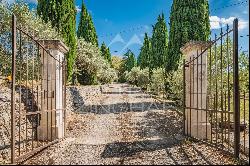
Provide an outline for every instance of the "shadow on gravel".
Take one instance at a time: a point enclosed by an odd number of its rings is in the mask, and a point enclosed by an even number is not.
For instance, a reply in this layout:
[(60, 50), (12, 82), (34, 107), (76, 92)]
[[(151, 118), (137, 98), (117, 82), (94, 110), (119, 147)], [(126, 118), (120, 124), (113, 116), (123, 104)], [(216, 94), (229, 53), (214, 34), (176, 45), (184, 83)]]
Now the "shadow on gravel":
[(121, 103), (106, 105), (80, 105), (82, 106), (75, 111), (75, 112), (79, 114), (91, 113), (98, 114), (112, 114), (110, 113), (116, 114), (130, 112), (143, 112), (153, 110), (160, 110), (172, 108), (172, 107), (167, 104), (169, 103), (164, 103), (146, 102), (140, 102), (138, 103)]
[[(102, 158), (121, 158), (132, 157), (139, 153), (147, 152), (151, 152), (159, 150), (165, 150), (166, 154), (165, 158), (169, 158), (173, 161), (175, 165), (179, 165), (180, 163), (185, 164), (192, 165), (198, 161), (191, 159), (190, 161), (190, 158), (194, 158), (193, 157), (189, 155), (195, 154), (196, 159), (201, 160), (197, 163), (200, 163), (208, 165), (212, 165), (212, 162), (208, 160), (210, 159), (204, 155), (203, 152), (204, 149), (197, 149), (194, 145), (190, 144), (187, 146), (182, 143), (182, 142), (177, 140), (173, 138), (165, 138), (167, 139), (151, 140), (142, 141), (128, 142), (117, 142), (109, 144), (106, 145), (104, 150), (101, 155)], [(173, 152), (170, 148), (176, 147), (174, 146), (177, 146), (178, 152), (174, 151)], [(181, 155), (181, 159), (180, 161), (180, 157)]]
[[(18, 97), (22, 98), (20, 102), (25, 106), (22, 109), (20, 103), (18, 105), (16, 108), (16, 109), (20, 109), (23, 113), (36, 112), (42, 111), (41, 110), (41, 108), (39, 108), (37, 99), (38, 97), (38, 93), (35, 87), (34, 88), (34, 89), (21, 85), (22, 86), (16, 86), (15, 91), (16, 89), (16, 93), (18, 93)], [(40, 124), (41, 116), (40, 118), (39, 114), (33, 114), (35, 115), (30, 114), (32, 115), (26, 115), (26, 117), (28, 121), (22, 122), (22, 120), (20, 119), (16, 121), (17, 125), (18, 125), (19, 123), (21, 128), (25, 126), (26, 124), (30, 123), (30, 125), (32, 125), (33, 130), (25, 129), (28, 131), (29, 130), (30, 133), (33, 132), (34, 138), (35, 139), (37, 139), (37, 128)], [(25, 130), (23, 129), (19, 132), (25, 132)], [(26, 139), (28, 142), (27, 138)], [(17, 102), (16, 103), (17, 105)]]
[(73, 98), (73, 102), (74, 110), (79, 110), (84, 104), (84, 100), (83, 98), (76, 87), (70, 87), (69, 90), (71, 94), (71, 95)]
[[(173, 111), (168, 111), (166, 115), (164, 112), (149, 112), (143, 117), (146, 118), (142, 121), (138, 122), (135, 126), (139, 126), (138, 127), (136, 135), (140, 136), (140, 138), (148, 138), (157, 137), (164, 138), (168, 137), (173, 136), (173, 137), (179, 135), (180, 137), (183, 133), (183, 120), (181, 116), (177, 115), (177, 113)], [(183, 139), (182, 137), (179, 139)]]
[(137, 153), (145, 151), (153, 151), (160, 150), (172, 147), (179, 144), (180, 142), (174, 139), (160, 139), (158, 140), (147, 140), (143, 141), (127, 142), (117, 142), (109, 144), (106, 145), (105, 149), (101, 155), (102, 158), (106, 158), (123, 157), (131, 157)]

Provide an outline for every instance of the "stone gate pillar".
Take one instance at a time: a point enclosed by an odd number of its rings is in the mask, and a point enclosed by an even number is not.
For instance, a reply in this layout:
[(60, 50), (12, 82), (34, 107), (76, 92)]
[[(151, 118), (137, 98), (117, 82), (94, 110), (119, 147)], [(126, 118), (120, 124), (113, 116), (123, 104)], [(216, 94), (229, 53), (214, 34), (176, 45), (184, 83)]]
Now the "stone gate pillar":
[[(186, 92), (185, 101), (186, 105), (185, 114), (185, 134), (186, 134), (199, 139), (211, 139), (211, 124), (209, 123), (208, 114), (205, 110), (207, 107), (207, 51), (200, 55), (202, 50), (205, 50), (209, 43), (205, 42), (192, 41), (185, 44), (185, 46), (181, 48), (181, 51), (185, 57), (185, 60), (188, 65), (185, 68), (185, 74)], [(193, 59), (198, 56), (198, 58), (189, 63)]]
[(50, 54), (44, 53), (43, 49), (40, 50), (42, 67), (42, 83), (41, 87), (42, 91), (42, 96), (44, 99), (41, 104), (41, 111), (40, 124), (38, 128), (38, 140), (48, 140), (52, 141), (56, 139), (64, 137), (64, 114), (63, 105), (64, 99), (63, 84), (64, 80), (63, 71), (63, 63), (65, 56), (69, 49), (59, 40), (44, 40), (39, 42), (48, 50)]

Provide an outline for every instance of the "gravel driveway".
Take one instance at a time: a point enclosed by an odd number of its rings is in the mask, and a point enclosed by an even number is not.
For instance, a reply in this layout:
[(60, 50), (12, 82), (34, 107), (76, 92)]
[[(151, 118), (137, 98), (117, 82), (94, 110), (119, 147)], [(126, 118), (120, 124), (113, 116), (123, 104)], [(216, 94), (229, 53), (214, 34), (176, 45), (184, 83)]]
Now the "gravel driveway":
[(71, 116), (67, 131), (67, 135), (65, 139), (43, 151), (23, 164), (57, 164), (61, 165), (72, 164), (114, 164), (118, 165), (137, 164), (208, 164), (236, 164), (233, 158), (214, 148), (200, 142), (188, 141), (182, 134), (183, 118), (176, 112), (170, 110), (168, 104), (160, 103), (146, 94), (140, 91), (140, 89), (131, 87), (125, 84), (113, 84), (108, 86), (106, 85), (101, 88), (99, 86), (79, 87), (69, 87), (67, 90), (67, 110), (70, 111)]

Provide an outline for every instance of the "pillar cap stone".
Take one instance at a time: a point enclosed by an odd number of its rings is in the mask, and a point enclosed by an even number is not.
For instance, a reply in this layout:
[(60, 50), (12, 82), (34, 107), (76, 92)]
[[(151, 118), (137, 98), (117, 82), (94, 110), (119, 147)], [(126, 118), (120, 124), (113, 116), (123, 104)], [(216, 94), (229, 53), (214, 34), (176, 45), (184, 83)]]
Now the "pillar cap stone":
[(182, 46), (180, 50), (184, 55), (191, 51), (195, 50), (193, 49), (200, 50), (202, 49), (203, 50), (209, 46), (212, 42), (200, 41), (191, 41), (187, 42), (183, 47)]
[(40, 43), (47, 49), (56, 49), (65, 54), (69, 52), (69, 48), (60, 40), (39, 40), (39, 44)]

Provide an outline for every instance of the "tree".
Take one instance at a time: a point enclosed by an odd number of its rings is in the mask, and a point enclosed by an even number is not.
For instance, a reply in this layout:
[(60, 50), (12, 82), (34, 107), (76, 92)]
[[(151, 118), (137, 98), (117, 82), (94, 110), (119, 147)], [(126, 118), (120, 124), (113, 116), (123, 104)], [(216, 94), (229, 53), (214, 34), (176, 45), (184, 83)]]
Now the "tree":
[(138, 67), (139, 65), (141, 69), (143, 69), (149, 67), (151, 61), (152, 51), (151, 43), (150, 39), (151, 40), (148, 36), (146, 32), (145, 35), (145, 36), (143, 45), (141, 49), (141, 51), (138, 58)]
[(100, 48), (101, 52), (101, 54), (104, 58), (105, 59), (110, 63), (111, 63), (111, 55), (110, 51), (108, 47), (107, 48), (104, 42), (103, 42), (101, 46), (101, 50)]
[(125, 55), (124, 55), (126, 58), (125, 65), (124, 63), (126, 71), (130, 72), (133, 67), (136, 67), (136, 59), (134, 53), (130, 50), (129, 49)]
[(82, 38), (86, 41), (91, 43), (96, 46), (98, 46), (98, 38), (96, 32), (96, 30), (93, 23), (91, 15), (88, 12), (86, 7), (85, 6), (83, 0), (82, 3), (82, 8), (81, 13), (80, 20), (78, 28), (77, 33), (78, 38)]
[(165, 20), (164, 14), (158, 16), (157, 22), (153, 27), (152, 45), (152, 60), (151, 62), (152, 66), (150, 67), (154, 68), (158, 68), (161, 67), (165, 65), (166, 56), (167, 52), (168, 36), (167, 28)]
[(109, 66), (111, 66), (101, 55), (99, 48), (95, 46), (90, 43), (88, 43), (84, 40), (79, 38), (78, 42), (77, 55), (75, 66), (76, 71), (77, 75), (77, 79), (79, 83), (85, 85), (89, 85), (101, 83), (109, 83), (117, 79), (117, 75), (115, 70), (114, 69)]
[(118, 79), (119, 82), (123, 83), (127, 80), (125, 80), (125, 74), (126, 76), (125, 71), (126, 73), (125, 64), (126, 60), (121, 58), (122, 57), (116, 56), (112, 56), (112, 65), (111, 63), (112, 68), (113, 68), (117, 71)]
[(191, 40), (203, 41), (207, 41), (209, 39), (210, 33), (209, 11), (209, 7), (208, 0), (174, 0), (172, 5), (170, 19), (170, 33), (168, 46), (167, 61), (166, 69), (168, 72), (172, 70), (177, 70), (181, 55), (180, 48), (186, 43)]
[(76, 47), (77, 43), (76, 38), (76, 10), (74, 0), (50, 0), (49, 2), (46, 0), (38, 0), (37, 11), (38, 15), (47, 23), (47, 22), (51, 22), (52, 26), (56, 28), (58, 32), (60, 32), (62, 35), (66, 44), (70, 49), (70, 50), (67, 56), (68, 72), (68, 80), (71, 81), (73, 72), (73, 67), (76, 56)]

